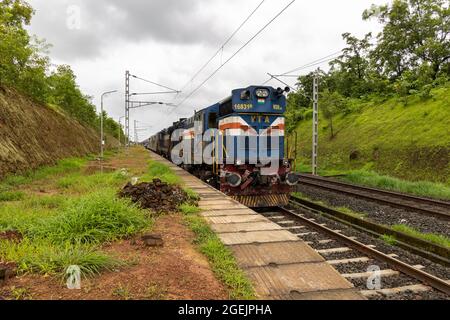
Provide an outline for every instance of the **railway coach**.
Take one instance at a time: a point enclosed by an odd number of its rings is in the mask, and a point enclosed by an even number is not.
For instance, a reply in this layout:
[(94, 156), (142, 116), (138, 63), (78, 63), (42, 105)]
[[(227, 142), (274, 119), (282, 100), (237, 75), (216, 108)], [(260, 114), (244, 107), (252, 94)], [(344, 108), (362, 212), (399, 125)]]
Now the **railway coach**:
[[(286, 98), (285, 94), (289, 92), (289, 88), (284, 89), (262, 86), (250, 86), (250, 87), (232, 90), (231, 96), (218, 103), (197, 112), (190, 119), (181, 119), (170, 127), (149, 138), (144, 144), (151, 150), (173, 161), (173, 154), (183, 159), (179, 165), (238, 201), (250, 207), (265, 207), (285, 205), (289, 203), (289, 196), (294, 185), (298, 184), (299, 176), (292, 171), (292, 160), (285, 158), (285, 126)], [(204, 161), (202, 151), (198, 162), (199, 150), (205, 150), (209, 145), (211, 149), (211, 161)]]

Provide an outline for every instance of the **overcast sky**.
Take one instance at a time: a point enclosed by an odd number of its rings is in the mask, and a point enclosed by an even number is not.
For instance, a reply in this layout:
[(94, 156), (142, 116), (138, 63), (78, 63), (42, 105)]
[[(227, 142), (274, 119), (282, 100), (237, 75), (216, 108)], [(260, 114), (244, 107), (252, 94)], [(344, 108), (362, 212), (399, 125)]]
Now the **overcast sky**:
[[(79, 85), (84, 93), (94, 96), (94, 103), (99, 106), (101, 92), (118, 89), (118, 93), (105, 99), (105, 110), (117, 120), (124, 114), (124, 74), (127, 69), (133, 74), (175, 89), (182, 89), (195, 73), (218, 49), (221, 45), (256, 7), (260, 4), (261, 0), (51, 0), (28, 0), (36, 11), (31, 27), (31, 32), (40, 38), (44, 38), (54, 46), (49, 53), (54, 64), (70, 64), (77, 75)], [(140, 121), (139, 126), (149, 131), (140, 131), (140, 140), (172, 123), (182, 116), (190, 116), (193, 112), (216, 102), (228, 96), (232, 89), (262, 83), (268, 79), (266, 72), (279, 74), (331, 54), (343, 48), (342, 33), (349, 32), (360, 37), (369, 32), (377, 33), (380, 28), (376, 21), (366, 22), (362, 20), (362, 12), (373, 4), (384, 4), (390, 0), (296, 0), (280, 17), (224, 67), (194, 95), (176, 110), (166, 106), (149, 107), (132, 111), (132, 120)], [(243, 28), (192, 84), (185, 87), (182, 94), (173, 102), (178, 103), (246, 42), (292, 0), (266, 0)], [(143, 92), (160, 91), (158, 87), (132, 80), (131, 92)], [(172, 102), (176, 96), (170, 95), (142, 97), (156, 101)], [(302, 70), (306, 73), (318, 67)], [(270, 85), (280, 86), (275, 80)], [(287, 79), (292, 84), (296, 83), (294, 79)]]

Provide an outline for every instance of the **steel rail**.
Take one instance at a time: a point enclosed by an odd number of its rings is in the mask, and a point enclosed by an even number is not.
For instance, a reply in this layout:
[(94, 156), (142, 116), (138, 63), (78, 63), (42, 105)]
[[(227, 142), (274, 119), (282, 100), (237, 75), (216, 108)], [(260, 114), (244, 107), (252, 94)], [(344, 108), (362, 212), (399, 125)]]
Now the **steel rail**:
[[(373, 201), (402, 209), (406, 209), (437, 217), (442, 219), (449, 220), (450, 218), (450, 203), (445, 201), (435, 200), (394, 192), (355, 185), (319, 177), (315, 177), (310, 175), (300, 175), (301, 179), (299, 183), (344, 194)], [(441, 208), (444, 211), (439, 211), (419, 206), (424, 204)], [(415, 202), (415, 205), (399, 201), (402, 200), (406, 200), (411, 202)], [(392, 199), (381, 198), (380, 196), (390, 197)], [(358, 192), (359, 191), (365, 191), (365, 194)], [(340, 189), (339, 187), (347, 189)]]
[[(429, 286), (450, 296), (450, 284), (446, 281), (428, 273), (418, 269), (381, 252), (365, 245), (358, 241), (352, 239), (325, 226), (319, 224), (295, 212), (281, 207), (277, 208), (284, 213), (295, 216), (298, 219), (303, 223), (322, 233), (324, 233), (342, 242), (348, 246), (369, 256), (376, 260), (380, 260), (387, 263), (399, 271), (418, 280), (424, 284)], [(304, 207), (305, 210), (312, 211), (310, 208)]]
[(439, 263), (447, 267), (450, 267), (450, 250), (447, 248), (439, 245), (392, 229), (387, 226), (382, 225), (353, 216), (347, 214), (343, 212), (303, 199), (293, 196), (291, 199), (291, 205), (305, 207), (319, 212), (328, 218), (349, 226), (355, 229), (372, 235), (378, 238), (384, 235), (393, 236), (396, 240), (398, 246), (432, 261)]

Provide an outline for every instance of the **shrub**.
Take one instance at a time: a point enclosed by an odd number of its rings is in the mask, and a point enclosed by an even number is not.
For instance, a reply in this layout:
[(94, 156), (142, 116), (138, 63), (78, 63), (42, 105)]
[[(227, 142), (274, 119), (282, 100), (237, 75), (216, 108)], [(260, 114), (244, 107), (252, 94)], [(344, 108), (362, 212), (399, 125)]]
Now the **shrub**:
[(36, 238), (46, 238), (50, 240), (54, 243), (65, 243), (65, 242), (85, 244), (101, 243), (107, 241), (112, 241), (132, 235), (149, 226), (150, 221), (146, 216), (145, 212), (134, 205), (128, 200), (116, 198), (113, 191), (109, 190), (99, 192), (77, 199), (69, 201), (67, 206), (62, 213), (49, 219), (46, 219), (30, 230), (32, 236)]

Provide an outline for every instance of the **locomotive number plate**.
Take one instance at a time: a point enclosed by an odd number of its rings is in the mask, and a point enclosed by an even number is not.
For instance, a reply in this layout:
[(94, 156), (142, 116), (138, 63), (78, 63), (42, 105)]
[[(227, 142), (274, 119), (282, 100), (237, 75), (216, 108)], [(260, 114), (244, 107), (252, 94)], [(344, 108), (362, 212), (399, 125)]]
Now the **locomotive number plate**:
[(253, 109), (253, 105), (251, 104), (235, 104), (234, 107), (235, 110), (249, 110)]

